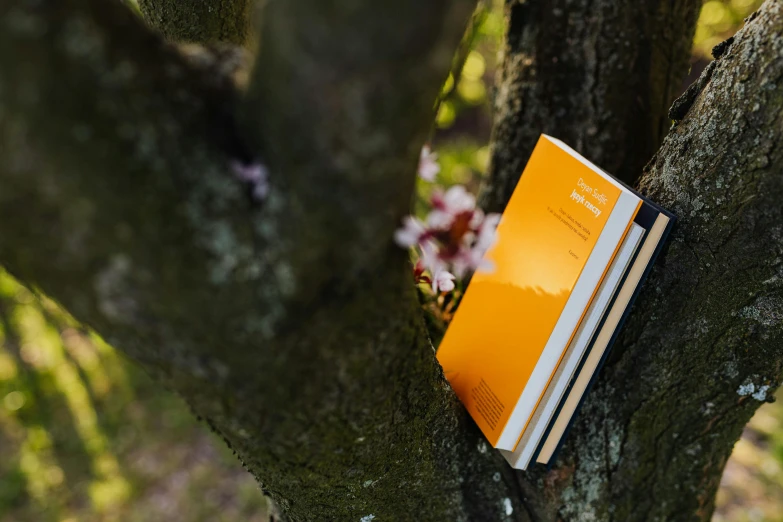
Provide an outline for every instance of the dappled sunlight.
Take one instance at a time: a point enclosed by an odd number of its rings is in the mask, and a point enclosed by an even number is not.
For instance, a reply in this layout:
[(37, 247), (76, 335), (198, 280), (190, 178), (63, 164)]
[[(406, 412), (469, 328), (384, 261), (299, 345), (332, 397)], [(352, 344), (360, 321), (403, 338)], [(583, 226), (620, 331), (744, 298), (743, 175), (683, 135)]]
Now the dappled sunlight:
[[(95, 409), (86, 385), (73, 361), (65, 355), (63, 340), (55, 326), (45, 320), (42, 304), (27, 290), (19, 285), (14, 286), (8, 275), (3, 275), (2, 298), (6, 300), (4, 320), (7, 329), (11, 330), (19, 345), (19, 353), (23, 363), (29, 365), (28, 371), (37, 373), (41, 378), (50, 379), (54, 386), (54, 391), (64, 398), (77, 434), (85, 451), (89, 455), (94, 478), (89, 487), (91, 500), (95, 509), (102, 512), (126, 500), (129, 494), (129, 485), (123, 476), (115, 457), (109, 452), (106, 438), (99, 425)], [(20, 467), (26, 477), (31, 498), (43, 500), (48, 496), (48, 486), (59, 486), (63, 481), (63, 470), (51, 461), (55, 458), (46, 449), (51, 448), (51, 438), (43, 427), (28, 428), (28, 435), (20, 450)], [(95, 371), (96, 354), (87, 355), (83, 346), (82, 361), (93, 362), (92, 374), (93, 389), (107, 394), (111, 384)], [(6, 395), (4, 404), (12, 413), (24, 407), (24, 401), (14, 401), (10, 408), (8, 398), (18, 394), (23, 396), (24, 391), (16, 390)], [(63, 314), (58, 310), (50, 310), (59, 316)]]
[(19, 467), (27, 481), (27, 490), (31, 498), (41, 507), (45, 507), (53, 496), (52, 491), (63, 484), (63, 470), (56, 464), (52, 449), (52, 442), (48, 432), (42, 426), (31, 426), (25, 430), (25, 437), (19, 452)]
[(736, 32), (737, 26), (741, 24), (745, 18), (758, 9), (762, 2), (761, 0), (708, 0), (703, 4), (694, 39), (694, 55), (709, 59), (712, 48)]
[[(59, 522), (98, 521), (201, 520), (215, 520), (208, 513), (236, 513), (236, 520), (263, 520), (265, 501), (253, 480), (230, 453), (213, 448), (212, 436), (194, 420), (183, 402), (165, 392), (153, 392), (154, 384), (94, 333), (83, 328), (51, 300), (33, 294), (4, 272), (0, 272), (0, 444), (5, 456), (0, 463), (0, 521), (31, 522), (54, 519)], [(204, 491), (215, 491), (214, 500), (203, 501)], [(148, 396), (142, 403), (137, 396)]]
[(713, 522), (779, 522), (783, 507), (783, 403), (778, 402), (771, 404), (766, 404), (760, 407), (745, 429), (742, 438), (735, 444), (731, 457), (727, 463), (716, 500), (717, 507)]
[[(197, 420), (184, 402), (164, 389), (97, 334), (74, 319), (53, 300), (19, 283), (0, 267), (0, 522), (85, 522), (226, 521), (259, 522), (268, 520), (266, 501), (255, 481), (219, 437)], [(478, 194), (486, 180), (491, 156), (492, 103), (504, 93), (495, 88), (505, 29), (502, 0), (489, 0), (490, 8), (481, 20), (461, 64), (448, 74), (433, 110), (433, 128), (427, 140), (439, 160), (431, 181), (417, 179), (412, 215), (423, 220), (431, 210), (430, 202), (438, 189), (461, 184), (470, 194)], [(783, 404), (764, 404), (750, 422), (728, 461), (717, 498), (714, 522), (773, 522), (783, 520)], [(705, 0), (693, 39), (692, 72), (695, 76), (709, 63), (712, 48), (736, 32), (743, 22), (761, 4), (761, 0)], [(442, 334), (460, 299), (440, 295), (440, 301), (424, 302), (432, 339)], [(260, 163), (235, 163), (232, 170), (259, 203), (270, 189)], [(508, 309), (519, 309), (523, 293), (542, 292), (541, 287), (505, 288)], [(519, 252), (508, 252), (507, 270), (534, 271), (520, 260)], [(181, 49), (194, 60), (205, 49), (189, 43)], [(508, 328), (508, 339), (520, 325), (499, 322), (494, 331)], [(532, 55), (519, 56), (521, 66), (532, 66)], [(555, 287), (549, 289), (553, 301), (561, 298)], [(474, 310), (473, 315), (490, 314), (489, 310)], [(124, 0), (137, 11), (137, 0)], [(476, 292), (483, 291), (479, 275)], [(238, 70), (235, 75), (246, 75), (248, 70)]]

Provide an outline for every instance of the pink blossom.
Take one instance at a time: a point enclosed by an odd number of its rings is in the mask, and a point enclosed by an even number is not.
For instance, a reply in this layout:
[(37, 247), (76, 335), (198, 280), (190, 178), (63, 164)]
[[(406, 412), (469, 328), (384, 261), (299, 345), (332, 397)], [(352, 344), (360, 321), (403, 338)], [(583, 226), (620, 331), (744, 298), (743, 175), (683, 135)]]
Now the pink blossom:
[(423, 265), (424, 269), (433, 274), (446, 270), (446, 263), (440, 254), (438, 244), (433, 240), (427, 240), (420, 243), (421, 256), (420, 260)]
[(453, 215), (447, 212), (439, 210), (433, 210), (428, 215), (426, 219), (426, 224), (430, 229), (445, 230), (450, 228), (454, 219)]
[(473, 223), (478, 216), (478, 221), (476, 225), (480, 224), (483, 219), (483, 212), (475, 207), (476, 202), (474, 196), (466, 191), (464, 187), (459, 185), (455, 185), (444, 192), (438, 190), (433, 195), (431, 201), (433, 209), (429, 214), (426, 221), (428, 227), (432, 229), (446, 230), (452, 227), (457, 219), (461, 217), (470, 217), (469, 222)]
[(260, 163), (255, 163), (247, 165), (237, 161), (231, 161), (231, 167), (233, 172), (237, 179), (246, 183), (251, 186), (253, 198), (259, 201), (265, 199), (269, 191), (268, 171), (264, 165)]
[(478, 227), (478, 235), (474, 248), (481, 250), (485, 252), (495, 244), (497, 237), (497, 232), (496, 230), (501, 218), (501, 214), (495, 213), (490, 213), (485, 216)]
[(267, 176), (267, 173), (265, 167), (259, 163), (257, 163), (246, 165), (238, 161), (233, 161), (230, 163), (236, 177), (242, 181), (254, 183), (264, 180)]
[(476, 203), (475, 197), (466, 190), (464, 186), (456, 185), (448, 189), (443, 197), (443, 202), (445, 206), (445, 210), (453, 214), (457, 214), (469, 211), (474, 211)]
[(458, 185), (453, 185), (445, 193), (437, 189), (433, 195), (431, 201), (434, 211), (442, 212), (453, 215), (469, 211), (474, 212), (476, 203), (475, 197), (466, 190), (464, 186)]
[(454, 280), (455, 276), (447, 271), (443, 271), (437, 272), (434, 276), (432, 283), (432, 288), (434, 292), (449, 292), (455, 289), (455, 285)]
[(475, 209), (473, 213), (472, 217), (470, 221), (470, 227), (475, 230), (479, 229), (484, 221), (485, 215), (481, 209)]
[(418, 167), (418, 174), (421, 179), (432, 183), (441, 169), (440, 165), (437, 163), (438, 155), (432, 152), (429, 146), (425, 145), (421, 150), (419, 166)]
[(252, 197), (256, 200), (260, 201), (266, 199), (269, 193), (269, 184), (265, 181), (254, 184), (252, 192)]
[(454, 273), (457, 277), (462, 278), (472, 269), (475, 263), (475, 257), (472, 250), (468, 249), (462, 249), (451, 261), (451, 267)]
[(402, 247), (418, 246), (420, 257), (414, 270), (416, 282), (432, 283), (434, 291), (451, 291), (443, 288), (454, 288), (454, 278), (462, 278), (470, 272), (479, 270), (484, 271), (494, 271), (494, 264), (483, 256), (496, 242), (496, 229), (500, 220), (500, 215), (495, 213), (485, 214), (479, 209), (475, 208), (475, 197), (460, 186), (453, 186), (445, 192), (436, 191), (431, 198), (432, 209), (423, 223), (412, 216), (407, 217), (402, 228), (396, 231), (395, 240)]
[(477, 271), (488, 273), (494, 271), (495, 266), (492, 261), (483, 257), (486, 251), (475, 247), (462, 249), (457, 256), (453, 259), (451, 264), (453, 272), (460, 278), (464, 277), (468, 272)]
[(425, 228), (421, 221), (412, 216), (406, 216), (403, 220), (403, 227), (395, 231), (394, 238), (396, 243), (403, 248), (409, 248), (417, 244), (422, 236), (425, 232)]

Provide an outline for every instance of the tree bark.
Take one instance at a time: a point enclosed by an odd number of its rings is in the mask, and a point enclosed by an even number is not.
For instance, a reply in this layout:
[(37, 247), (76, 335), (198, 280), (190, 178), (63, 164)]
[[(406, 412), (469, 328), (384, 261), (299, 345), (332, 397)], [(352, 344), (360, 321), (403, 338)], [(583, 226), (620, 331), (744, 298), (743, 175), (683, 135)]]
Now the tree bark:
[[(499, 469), (497, 455), (487, 450), (442, 378), (423, 329), (405, 253), (391, 244), (392, 233), (408, 206), (418, 153), (430, 126), (430, 111), (472, 8), (471, 2), (391, 2), (356, 8), (353, 2), (318, 3), (318, 8), (282, 2), (270, 6), (257, 70), (276, 70), (278, 74), (254, 77), (243, 113), (250, 138), (241, 138), (232, 123), (233, 91), (210, 71), (197, 70), (141, 27), (121, 5), (100, 1), (14, 1), (0, 7), (0, 21), (14, 30), (0, 32), (0, 142), (5, 160), (0, 171), (0, 258), (15, 276), (46, 291), (183, 397), (231, 446), (291, 520), (356, 519), (496, 519), (508, 509), (502, 501), (488, 508), (485, 500), (501, 492), (513, 498), (514, 476), (504, 471), (506, 482), (484, 480)], [(261, 151), (271, 170), (272, 192), (263, 203), (254, 203), (230, 170), (231, 161), (260, 162)], [(346, 40), (322, 41), (315, 37), (327, 26)]]
[(489, 175), (482, 194), (483, 207), (491, 211), (502, 211), (541, 132), (561, 139), (623, 181), (632, 185), (659, 146), (670, 123), (667, 112), (688, 70), (693, 36), (701, 0), (622, 2), (614, 0), (543, 1), (506, 0), (507, 27), (502, 66), (498, 74), (494, 124)]
[[(291, 520), (707, 520), (723, 464), (744, 423), (781, 378), (780, 236), (783, 154), (780, 148), (783, 7), (771, 1), (739, 36), (680, 110), (685, 115), (648, 168), (642, 183), (653, 199), (679, 213), (681, 221), (668, 252), (654, 272), (601, 380), (589, 399), (554, 471), (515, 473), (489, 448), (445, 382), (424, 331), (404, 252), (391, 245), (392, 232), (407, 207), (418, 151), (428, 131), (430, 110), (472, 7), (471, 2), (375, 2), (370, 6), (346, 0), (270, 3), (263, 17), (261, 48), (239, 125), (234, 123), (235, 94), (225, 77), (195, 67), (143, 29), (119, 4), (97, 0), (12, 0), (0, 10), (0, 124), (0, 259), (19, 278), (44, 290), (182, 396), (223, 437)], [(254, 202), (228, 165), (264, 161), (271, 171), (272, 192), (263, 203)]]
[(243, 45), (250, 39), (252, 24), (251, 18), (254, 4), (252, 0), (139, 0), (138, 5), (146, 22), (172, 41), (211, 44), (220, 42)]
[(751, 414), (780, 386), (783, 367), (783, 291), (780, 260), (783, 183), (783, 149), (779, 146), (783, 127), (783, 95), (779, 86), (783, 73), (783, 56), (780, 35), (783, 30), (783, 8), (780, 1), (768, 1), (699, 82), (703, 89), (677, 105), (688, 114), (675, 126), (646, 170), (639, 186), (649, 197), (677, 213), (680, 219), (664, 259), (656, 266), (597, 386), (593, 389), (555, 469), (519, 475), (524, 491), (537, 491), (535, 512), (540, 520), (710, 520), (723, 467)]

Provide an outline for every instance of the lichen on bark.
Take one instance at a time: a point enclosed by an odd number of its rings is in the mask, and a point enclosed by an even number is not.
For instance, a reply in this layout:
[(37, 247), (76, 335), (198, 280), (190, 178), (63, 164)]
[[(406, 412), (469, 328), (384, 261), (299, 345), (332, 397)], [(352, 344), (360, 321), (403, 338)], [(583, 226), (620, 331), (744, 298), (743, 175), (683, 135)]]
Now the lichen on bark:
[[(356, 48), (351, 42), (311, 47), (313, 30), (328, 22), (350, 34), (363, 17), (378, 24), (379, 5), (356, 12), (353, 2), (333, 2), (325, 12), (280, 3), (269, 13), (281, 27), (293, 27), (259, 54), (259, 67), (274, 65), (306, 82), (323, 81), (324, 64), (346, 71), (346, 83), (329, 95), (310, 97), (312, 82), (295, 85), (258, 75), (250, 84), (244, 135), (233, 125), (237, 99), (229, 81), (199, 68), (140, 26), (121, 4), (94, 0), (16, 0), (0, 7), (0, 23), (14, 30), (0, 32), (0, 144), (6, 154), (0, 172), (0, 258), (15, 276), (42, 289), (187, 400), (195, 412), (227, 440), (267, 492), (292, 520), (383, 518), (489, 519), (508, 511), (504, 502), (475, 502), (499, 491), (510, 497), (514, 482), (486, 482), (497, 467), (497, 455), (486, 451), (473, 459), (478, 436), (442, 379), (423, 328), (409, 274), (407, 255), (391, 243), (392, 232), (406, 207), (419, 149), (429, 126), (429, 114), (414, 109), (431, 105), (452, 61), (449, 50), (457, 44), (472, 9), (471, 2), (433, 2), (423, 11), (417, 2), (389, 2), (380, 20), (417, 18), (410, 32), (379, 32), (362, 23), (352, 42), (371, 36), (370, 46)], [(267, 155), (272, 173), (272, 193), (261, 205), (253, 204), (231, 172), (231, 160), (259, 158), (270, 121), (313, 147), (307, 156), (294, 155), (296, 139)], [(373, 123), (401, 110), (410, 111), (397, 127), (384, 128)], [(372, 59), (382, 55), (389, 70), (380, 76)], [(313, 114), (336, 115), (337, 119), (313, 119)]]
[[(681, 216), (674, 238), (647, 285), (604, 373), (582, 412), (561, 458), (551, 472), (514, 473), (488, 445), (446, 384), (422, 325), (405, 254), (391, 244), (391, 234), (408, 205), (418, 153), (428, 130), (430, 111), (472, 7), (470, 2), (400, 0), (358, 4), (352, 0), (269, 3), (260, 33), (262, 44), (246, 98), (239, 100), (230, 80), (195, 64), (142, 28), (119, 4), (100, 0), (8, 0), (0, 9), (0, 98), (0, 259), (14, 274), (46, 291), (180, 395), (230, 445), (290, 520), (683, 520), (708, 519), (722, 466), (746, 419), (781, 379), (781, 291), (781, 148), (781, 2), (770, 2), (724, 52), (705, 85), (647, 169), (641, 188)], [(268, 160), (273, 191), (263, 205), (254, 204), (230, 172), (230, 160)], [(609, 86), (593, 91), (580, 114), (578, 136), (597, 118), (608, 129), (611, 114), (596, 115)], [(595, 40), (604, 20), (634, 18), (631, 5), (625, 13), (601, 11), (585, 34)], [(526, 152), (495, 156), (494, 169), (517, 172)], [(509, 151), (520, 142), (517, 135), (497, 131), (495, 145)], [(520, 106), (525, 90), (501, 93), (508, 109)], [(521, 2), (513, 2), (510, 35), (519, 29)], [(506, 177), (495, 196), (509, 197)], [(629, 112), (614, 114), (626, 126)], [(603, 53), (589, 63), (600, 68)], [(341, 38), (325, 38), (324, 27)]]
[(647, 166), (639, 188), (651, 198), (675, 212), (680, 217), (665, 255), (655, 268), (596, 387), (592, 391), (555, 469), (526, 475), (522, 480), (557, 499), (541, 507), (546, 519), (647, 520), (710, 520), (723, 467), (745, 424), (762, 401), (738, 390), (744, 386), (777, 388), (783, 374), (783, 288), (779, 283), (780, 266), (783, 181), (778, 173), (783, 166), (783, 149), (778, 145), (783, 124), (783, 95), (779, 86), (783, 65), (779, 35), (783, 27), (783, 9), (779, 1), (767, 2), (718, 61), (690, 109), (668, 135), (656, 156)]

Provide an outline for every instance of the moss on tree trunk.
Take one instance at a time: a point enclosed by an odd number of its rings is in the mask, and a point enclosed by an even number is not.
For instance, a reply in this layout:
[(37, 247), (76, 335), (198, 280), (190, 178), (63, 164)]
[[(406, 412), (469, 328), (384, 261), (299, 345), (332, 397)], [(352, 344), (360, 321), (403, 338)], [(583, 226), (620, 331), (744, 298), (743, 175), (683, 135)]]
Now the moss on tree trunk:
[(250, 37), (252, 25), (250, 18), (253, 5), (252, 0), (138, 0), (139, 7), (146, 21), (169, 39), (181, 42), (212, 43), (223, 42), (239, 45), (245, 44)]
[(678, 214), (679, 220), (664, 258), (656, 266), (596, 387), (592, 392), (554, 470), (519, 475), (525, 491), (538, 491), (536, 509), (542, 520), (710, 520), (722, 470), (741, 431), (758, 406), (779, 386), (783, 367), (781, 308), (783, 293), (780, 262), (783, 183), (783, 149), (779, 146), (783, 120), (783, 95), (779, 83), (783, 73), (780, 34), (783, 29), (783, 10), (780, 2), (768, 2), (700, 82), (703, 86), (682, 120), (670, 132), (659, 152), (646, 168), (639, 185), (645, 194)]
[[(781, 297), (781, 106), (783, 6), (774, 0), (741, 32), (679, 112), (683, 116), (648, 167), (640, 187), (681, 217), (668, 251), (655, 269), (554, 470), (514, 473), (485, 442), (444, 380), (424, 330), (405, 254), (391, 244), (391, 235), (408, 203), (417, 157), (428, 128), (430, 111), (472, 7), (471, 2), (271, 2), (264, 14), (261, 47), (247, 98), (239, 101), (224, 79), (193, 66), (138, 25), (120, 4), (99, 0), (13, 0), (0, 6), (0, 46), (0, 259), (14, 275), (43, 289), (175, 391), (224, 438), (290, 520), (707, 520), (724, 462), (749, 416), (781, 381)], [(601, 163), (630, 138), (610, 127), (611, 115), (626, 132), (634, 110), (611, 109), (609, 74), (601, 74), (574, 124), (580, 137), (594, 119), (608, 135), (583, 151)], [(493, 158), (493, 196), (501, 207), (527, 154), (518, 139), (500, 113)], [(267, 162), (273, 191), (263, 205), (254, 204), (229, 167), (235, 160)], [(643, 38), (628, 63), (619, 49), (598, 47), (591, 66), (607, 72), (616, 57), (641, 76), (658, 69)], [(500, 84), (506, 116), (525, 100), (525, 78)], [(598, 12), (613, 24), (632, 15), (605, 4)], [(524, 3), (512, 3), (510, 36), (518, 32)], [(597, 39), (603, 24), (592, 24), (579, 37)], [(622, 161), (629, 168), (643, 153), (630, 151)]]

